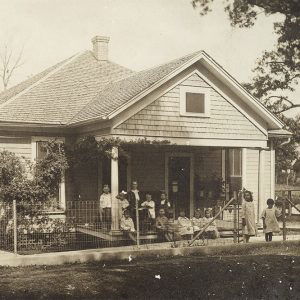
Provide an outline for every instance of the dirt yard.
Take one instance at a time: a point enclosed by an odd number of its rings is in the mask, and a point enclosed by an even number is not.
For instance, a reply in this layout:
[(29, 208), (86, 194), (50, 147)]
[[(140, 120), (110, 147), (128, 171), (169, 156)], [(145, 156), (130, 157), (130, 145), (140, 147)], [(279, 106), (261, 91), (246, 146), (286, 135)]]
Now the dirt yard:
[(299, 280), (300, 268), (300, 255), (294, 250), (280, 255), (260, 255), (213, 257), (198, 257), (200, 256), (150, 259), (113, 263), (95, 263), (54, 266), (43, 266), (10, 268), (0, 267), (0, 299), (7, 299), (107, 299), (254, 299), (300, 299), (300, 284)]

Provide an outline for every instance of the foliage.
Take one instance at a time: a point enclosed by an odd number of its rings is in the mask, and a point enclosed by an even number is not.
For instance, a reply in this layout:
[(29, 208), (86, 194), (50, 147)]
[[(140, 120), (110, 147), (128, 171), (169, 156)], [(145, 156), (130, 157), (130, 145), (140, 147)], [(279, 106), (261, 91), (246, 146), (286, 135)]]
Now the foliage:
[[(286, 124), (285, 128), (294, 134), (289, 144), (281, 145), (282, 140), (275, 143), (277, 164), (276, 168), (277, 174), (283, 170), (290, 169), (294, 160), (298, 158), (297, 145), (299, 142), (300, 130), (299, 125), (300, 117), (294, 119), (285, 117), (282, 113), (296, 107), (300, 107), (300, 104), (295, 104), (293, 100), (289, 97), (290, 92), (294, 92), (300, 79), (300, 1), (296, 0), (224, 0), (222, 4), (229, 17), (232, 27), (249, 28), (253, 26), (260, 14), (264, 14), (265, 16), (276, 15), (278, 21), (274, 22), (274, 30), (277, 36), (277, 43), (274, 49), (270, 51), (265, 51), (262, 57), (258, 59), (257, 64), (253, 71), (255, 75), (251, 83), (245, 84), (245, 87), (269, 109), (274, 113)], [(211, 0), (193, 0), (192, 3), (194, 7), (200, 8), (201, 15), (204, 15), (211, 11), (212, 4), (217, 1)]]
[(167, 140), (149, 140), (146, 138), (136, 139), (138, 140), (125, 141), (118, 138), (113, 137), (109, 138), (104, 137), (97, 139), (93, 136), (89, 136), (81, 137), (75, 144), (70, 147), (66, 149), (68, 159), (70, 166), (75, 167), (79, 167), (83, 164), (87, 165), (94, 164), (100, 160), (107, 158), (111, 159), (111, 158), (115, 159), (114, 155), (112, 151), (113, 147), (118, 147), (118, 153), (120, 157), (128, 157), (128, 152), (127, 150), (128, 146), (133, 145), (147, 146), (150, 145), (154, 146), (163, 145), (170, 145), (170, 142)]
[[(279, 21), (274, 22), (274, 30), (277, 35), (277, 43), (275, 49), (269, 51), (265, 51), (263, 55), (258, 61), (257, 65), (254, 70), (255, 76), (252, 83), (245, 85), (248, 89), (274, 112), (279, 113), (300, 105), (296, 104), (287, 96), (282, 94), (282, 91), (294, 91), (300, 77), (300, 1), (294, 0), (287, 0), (283, 1), (279, 0), (223, 0), (224, 10), (227, 12), (232, 26), (236, 26), (242, 28), (248, 28), (253, 26), (258, 16), (263, 13), (267, 16), (277, 14)], [(201, 15), (204, 15), (211, 11), (211, 6), (214, 0), (192, 0), (193, 7), (199, 7)]]
[(45, 157), (33, 164), (19, 157), (13, 153), (6, 151), (0, 151), (0, 200), (9, 202), (15, 200), (19, 203), (18, 210), (21, 213), (25, 213), (29, 210), (33, 213), (41, 210), (47, 200), (56, 194), (64, 172), (68, 166), (63, 145), (55, 141), (44, 143), (46, 151)]

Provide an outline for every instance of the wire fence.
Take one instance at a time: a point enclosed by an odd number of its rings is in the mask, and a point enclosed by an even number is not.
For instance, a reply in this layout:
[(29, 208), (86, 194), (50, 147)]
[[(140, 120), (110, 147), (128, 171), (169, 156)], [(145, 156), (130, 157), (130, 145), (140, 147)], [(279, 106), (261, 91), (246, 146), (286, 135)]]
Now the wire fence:
[[(190, 218), (183, 216), (175, 216), (171, 209), (161, 212), (158, 208), (155, 212), (157, 217), (152, 219), (146, 208), (134, 211), (124, 212), (121, 208), (117, 216), (112, 215), (110, 209), (104, 211), (100, 209), (98, 201), (87, 200), (83, 201), (67, 201), (65, 212), (36, 211), (33, 204), (24, 212), (20, 203), (3, 203), (0, 207), (0, 246), (1, 250), (13, 252), (20, 254), (32, 254), (37, 253), (113, 247), (128, 247), (141, 248), (170, 247), (218, 245), (243, 242), (241, 204), (236, 200), (232, 199), (221, 206), (197, 209), (194, 216)], [(297, 211), (298, 207), (283, 192), (277, 200), (281, 201), (282, 216), (281, 223), (283, 240), (287, 239), (287, 235), (296, 233), (290, 228), (289, 217), (289, 205)], [(295, 223), (300, 228), (299, 218)], [(259, 229), (262, 236), (262, 228)]]

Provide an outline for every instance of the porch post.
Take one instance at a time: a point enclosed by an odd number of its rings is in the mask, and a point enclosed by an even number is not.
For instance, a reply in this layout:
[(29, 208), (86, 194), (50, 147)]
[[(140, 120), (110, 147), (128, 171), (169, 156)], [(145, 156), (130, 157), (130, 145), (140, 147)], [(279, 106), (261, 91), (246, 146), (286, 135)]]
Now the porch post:
[(264, 206), (265, 198), (264, 178), (265, 154), (265, 150), (264, 149), (260, 149), (259, 152), (259, 157), (258, 184), (258, 198), (257, 217), (257, 223), (260, 223), (260, 217), (262, 210)]
[(111, 169), (111, 186), (112, 206), (111, 212), (112, 216), (111, 215), (112, 219), (111, 230), (119, 230), (119, 216), (118, 199), (115, 197), (118, 195), (119, 189), (118, 158), (118, 150), (117, 146), (112, 148)]
[(270, 181), (271, 191), (271, 195), (270, 195), (272, 199), (275, 199), (275, 151), (273, 143), (273, 141), (271, 141), (270, 144), (270, 164), (271, 172), (270, 177), (271, 183)]

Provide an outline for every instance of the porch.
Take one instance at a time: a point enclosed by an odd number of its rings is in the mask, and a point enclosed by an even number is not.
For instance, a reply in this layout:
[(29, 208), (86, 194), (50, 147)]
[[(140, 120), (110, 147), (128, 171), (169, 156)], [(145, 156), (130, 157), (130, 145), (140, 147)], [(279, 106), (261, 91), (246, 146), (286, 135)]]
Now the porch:
[[(107, 240), (122, 240), (122, 233), (120, 232), (119, 205), (116, 195), (122, 191), (129, 191), (133, 180), (138, 182), (138, 188), (141, 193), (141, 200), (145, 200), (145, 192), (150, 193), (155, 203), (156, 213), (160, 205), (160, 197), (161, 191), (165, 191), (171, 204), (173, 215), (172, 221), (176, 222), (180, 210), (184, 210), (187, 217), (192, 218), (196, 208), (200, 208), (203, 213), (206, 208), (211, 208), (214, 216), (233, 195), (234, 191), (240, 190), (244, 187), (252, 191), (254, 196), (258, 219), (266, 198), (272, 196), (272, 182), (270, 174), (271, 164), (271, 150), (263, 148), (220, 147), (198, 146), (139, 144), (127, 144), (126, 149), (127, 156), (120, 155), (117, 148), (113, 148), (114, 158), (99, 161), (92, 167), (84, 168), (77, 174), (73, 184), (73, 196), (77, 191), (78, 203), (74, 196), (67, 206), (67, 215), (72, 215), (80, 219), (81, 226), (80, 231)], [(87, 224), (99, 224), (99, 200), (104, 184), (110, 184), (112, 197), (111, 224), (107, 224), (104, 228), (99, 225), (83, 226)], [(220, 230), (233, 233), (233, 207), (231, 206), (222, 213), (218, 219)], [(151, 239), (155, 237), (155, 230), (142, 230), (141, 239)], [(88, 213), (83, 209), (76, 209), (76, 205), (87, 200), (94, 209), (88, 209)]]

